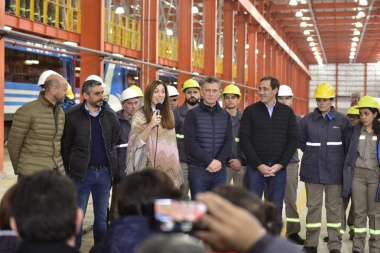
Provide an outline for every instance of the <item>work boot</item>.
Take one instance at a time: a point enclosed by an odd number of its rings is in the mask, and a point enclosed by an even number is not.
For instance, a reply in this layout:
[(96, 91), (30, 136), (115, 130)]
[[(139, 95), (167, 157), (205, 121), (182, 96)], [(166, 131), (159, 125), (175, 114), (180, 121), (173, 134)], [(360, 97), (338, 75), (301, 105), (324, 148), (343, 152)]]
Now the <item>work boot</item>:
[(317, 253), (317, 247), (303, 247), (303, 250), (307, 253)]
[(294, 243), (299, 245), (303, 245), (305, 240), (300, 237), (298, 233), (294, 233), (292, 234), (288, 236), (287, 235), (287, 239)]

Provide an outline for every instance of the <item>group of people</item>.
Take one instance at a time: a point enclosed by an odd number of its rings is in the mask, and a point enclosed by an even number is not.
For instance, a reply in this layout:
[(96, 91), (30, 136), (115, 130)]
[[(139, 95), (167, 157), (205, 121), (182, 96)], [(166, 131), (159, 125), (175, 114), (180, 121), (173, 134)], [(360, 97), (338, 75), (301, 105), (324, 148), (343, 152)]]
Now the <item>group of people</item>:
[[(261, 199), (264, 192), (267, 200), (273, 203), (278, 212), (270, 215), (280, 219), (285, 201), (286, 225), (286, 238), (303, 246), (306, 252), (317, 252), (321, 223), (321, 214), (323, 190), (326, 196), (328, 247), (330, 252), (339, 253), (341, 246), (340, 238), (345, 229), (345, 212), (351, 195), (354, 222), (348, 221), (353, 228), (354, 252), (364, 252), (367, 215), (370, 220), (370, 249), (376, 253), (380, 248), (380, 235), (378, 227), (375, 197), (379, 178), (378, 136), (379, 132), (379, 105), (372, 97), (366, 96), (353, 108), (361, 121), (352, 126), (347, 116), (336, 111), (333, 106), (335, 91), (327, 82), (318, 86), (314, 96), (317, 101), (317, 108), (302, 118), (291, 110), (293, 95), (292, 89), (272, 76), (263, 77), (259, 84), (260, 101), (249, 106), (242, 112), (238, 108), (242, 93), (237, 85), (231, 84), (222, 89), (221, 81), (214, 77), (205, 77), (200, 84), (192, 78), (184, 82), (181, 90), (186, 101), (178, 107), (179, 94), (176, 88), (158, 80), (151, 82), (146, 88), (144, 93), (135, 85), (127, 88), (121, 95), (122, 110), (114, 112), (103, 98), (105, 82), (99, 77), (91, 74), (82, 85), (83, 102), (68, 109), (66, 114), (62, 105), (68, 93), (68, 83), (62, 76), (52, 71), (44, 75), (43, 88), (38, 99), (23, 106), (16, 112), (8, 142), (8, 148), (12, 164), (20, 182), (39, 171), (52, 170), (70, 176), (77, 190), (77, 204), (85, 215), (90, 193), (93, 199), (94, 211), (94, 252), (110, 252), (115, 238), (128, 222), (132, 230), (146, 224), (146, 219), (125, 219), (124, 216), (148, 216), (147, 207), (125, 207), (126, 203), (138, 202), (150, 195), (141, 195), (145, 189), (131, 182), (125, 185), (127, 178), (137, 181), (147, 168), (153, 168), (167, 177), (177, 191), (175, 196), (153, 196), (157, 198), (189, 198), (189, 189), (192, 200), (204, 201), (212, 211), (200, 219), (208, 227), (215, 227), (215, 231), (197, 232), (198, 236), (215, 249), (223, 249), (224, 244), (237, 252), (248, 252), (249, 248), (261, 240), (250, 241), (244, 249), (234, 248), (238, 242), (228, 242), (233, 232), (219, 231), (216, 222), (228, 224), (232, 230), (238, 228), (227, 219), (223, 220), (220, 216), (237, 211), (233, 206), (220, 208), (221, 204), (228, 206), (225, 202), (212, 194), (201, 194), (215, 190), (233, 181), (234, 186), (243, 186)], [(307, 199), (306, 240), (302, 239), (299, 234), (301, 225), (296, 205), (298, 181), (299, 160), (297, 148), (303, 151), (300, 173), (301, 181), (305, 182)], [(133, 234), (133, 238), (145, 238), (154, 231), (147, 229)], [(279, 234), (282, 225), (274, 226), (276, 219), (271, 221), (273, 234)], [(76, 233), (75, 248), (80, 249), (82, 233)], [(244, 198), (244, 192), (232, 198), (225, 197), (238, 206), (234, 199)], [(277, 240), (263, 235), (259, 237), (266, 242)], [(156, 195), (160, 193), (160, 187), (150, 185)], [(108, 216), (115, 223), (108, 229)], [(111, 186), (112, 190), (111, 204), (108, 211)], [(221, 95), (224, 108), (218, 103)], [(151, 203), (153, 197), (142, 203)], [(262, 221), (261, 226), (270, 230)], [(251, 210), (246, 205), (241, 208)], [(132, 191), (138, 191), (134, 197)]]

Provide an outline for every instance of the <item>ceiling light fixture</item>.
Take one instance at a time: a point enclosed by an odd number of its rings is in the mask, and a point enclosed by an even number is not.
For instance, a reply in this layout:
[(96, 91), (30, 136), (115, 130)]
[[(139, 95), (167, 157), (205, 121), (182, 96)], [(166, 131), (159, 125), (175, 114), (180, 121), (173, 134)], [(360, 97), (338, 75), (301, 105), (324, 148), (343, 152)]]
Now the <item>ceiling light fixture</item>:
[(358, 20), (360, 18), (365, 17), (365, 15), (364, 11), (359, 11), (357, 15)]
[(353, 52), (350, 52), (350, 55), (355, 55), (355, 52), (351, 51)]
[(308, 24), (307, 23), (303, 21), (303, 22), (300, 23), (300, 27), (307, 27)]
[(297, 1), (298, 0), (290, 0), (289, 5), (294, 6), (296, 6), (298, 4)]
[(124, 14), (125, 12), (123, 7), (117, 7), (115, 11), (116, 14)]
[(310, 35), (307, 39), (307, 41), (313, 41), (313, 39)]
[(300, 10), (298, 10), (295, 15), (297, 17), (302, 17), (303, 16), (303, 12)]
[(360, 35), (360, 31), (356, 29), (355, 29), (353, 34), (356, 36)]
[(312, 47), (312, 51), (317, 51), (317, 48), (316, 47)]
[(198, 7), (194, 6), (192, 8), (192, 13), (195, 14), (199, 13), (199, 11)]
[(350, 54), (349, 59), (352, 59), (352, 61), (355, 57), (351, 55)]
[(306, 30), (302, 33), (305, 35), (310, 35), (310, 30)]
[(319, 53), (318, 51), (314, 51), (314, 55), (316, 56), (320, 54)]
[(352, 42), (351, 46), (353, 47), (357, 47), (357, 43), (356, 42)]
[(355, 25), (357, 27), (363, 27), (363, 24), (360, 22), (356, 22)]
[(356, 50), (355, 46), (354, 48), (353, 46), (351, 49), (351, 52), (355, 52)]
[(352, 40), (356, 42), (360, 40), (356, 37), (355, 36)]
[(315, 42), (311, 42), (310, 41), (309, 46), (314, 47), (315, 46)]
[(368, 1), (366, 0), (359, 0), (359, 5), (367, 6), (368, 5)]

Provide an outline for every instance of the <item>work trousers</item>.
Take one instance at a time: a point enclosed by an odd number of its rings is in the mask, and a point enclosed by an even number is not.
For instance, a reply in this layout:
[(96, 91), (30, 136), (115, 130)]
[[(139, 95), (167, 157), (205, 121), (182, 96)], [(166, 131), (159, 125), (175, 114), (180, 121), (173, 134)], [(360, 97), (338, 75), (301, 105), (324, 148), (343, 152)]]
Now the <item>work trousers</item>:
[(228, 166), (227, 167), (227, 178), (226, 183), (227, 185), (231, 184), (232, 179), (233, 181), (233, 185), (243, 187), (244, 179), (246, 168), (244, 165), (239, 171), (235, 170)]
[(287, 167), (287, 173), (285, 193), (284, 201), (285, 205), (286, 223), (286, 237), (292, 234), (299, 233), (301, 228), (300, 223), (299, 215), (297, 211), (296, 201), (297, 201), (298, 176), (299, 163), (289, 163)]
[(118, 197), (120, 185), (120, 182), (117, 182), (113, 181), (112, 186), (111, 202), (109, 212), (108, 218), (109, 222), (111, 222), (115, 219), (119, 217), (118, 207), (117, 203), (118, 201)]
[(379, 180), (378, 176), (374, 171), (369, 169), (355, 168), (351, 191), (352, 191), (352, 198), (354, 206), (355, 222), (353, 245), (353, 251), (364, 252), (365, 246), (365, 241), (367, 233), (367, 216), (369, 220), (369, 228), (370, 236), (368, 244), (370, 253), (380, 252), (380, 202), (375, 202), (375, 197)]
[(181, 169), (183, 174), (183, 178), (184, 180), (183, 185), (180, 186), (180, 190), (182, 191), (182, 198), (186, 200), (188, 200), (190, 199), (189, 194), (189, 190), (190, 190), (189, 186), (188, 175), (188, 164), (183, 162), (180, 162)]
[(309, 183), (305, 183), (307, 198), (307, 204), (308, 211), (306, 219), (306, 239), (304, 245), (306, 247), (318, 247), (321, 225), (321, 214), (323, 198), (323, 192), (325, 192), (325, 203), (327, 223), (327, 229), (329, 241), (327, 245), (329, 250), (330, 251), (335, 249), (340, 250), (343, 244), (338, 240), (341, 223), (341, 185), (329, 185)]
[[(341, 228), (340, 234), (343, 235), (345, 234), (346, 228), (348, 225), (349, 229), (349, 235), (352, 236), (354, 235), (354, 211), (353, 202), (351, 198), (351, 197), (347, 198), (342, 198), (341, 220), (342, 227)], [(347, 210), (349, 203), (350, 199), (351, 199), (351, 203), (348, 217), (347, 218), (346, 211)]]

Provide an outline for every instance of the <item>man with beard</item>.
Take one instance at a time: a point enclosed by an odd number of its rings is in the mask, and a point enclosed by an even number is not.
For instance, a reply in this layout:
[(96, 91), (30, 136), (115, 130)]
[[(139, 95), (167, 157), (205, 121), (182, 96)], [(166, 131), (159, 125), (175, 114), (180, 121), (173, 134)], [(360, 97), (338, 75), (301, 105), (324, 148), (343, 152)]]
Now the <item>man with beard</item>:
[[(77, 188), (78, 192), (78, 204), (85, 214), (87, 206), (90, 192), (93, 200), (94, 220), (93, 226), (94, 240), (94, 244), (99, 243), (107, 232), (107, 214), (112, 178), (116, 173), (117, 169), (117, 163), (116, 146), (120, 133), (120, 127), (119, 122), (114, 111), (107, 106), (103, 98), (103, 82), (91, 79), (84, 82), (82, 89), (82, 94), (85, 100), (80, 104), (72, 108), (66, 115), (65, 127), (62, 140), (62, 155), (66, 172), (71, 177)], [(81, 244), (82, 233), (78, 233), (76, 240), (76, 248), (79, 249)]]
[(200, 86), (198, 82), (193, 79), (187, 79), (183, 84), (182, 88), (182, 92), (185, 97), (185, 103), (181, 106), (177, 108), (173, 111), (175, 120), (175, 126), (177, 142), (181, 167), (183, 173), (184, 183), (181, 187), (182, 192), (185, 199), (189, 199), (188, 192), (189, 194), (188, 171), (188, 167), (185, 147), (184, 142), (184, 125), (185, 117), (188, 111), (194, 107), (197, 106), (200, 98)]
[(244, 157), (240, 149), (239, 139), (238, 136), (242, 114), (237, 107), (240, 101), (241, 93), (239, 87), (233, 84), (229, 84), (231, 85), (226, 86), (222, 93), (223, 100), (225, 104), (225, 109), (230, 115), (231, 120), (232, 124), (232, 149), (231, 156), (227, 161), (227, 179), (226, 183), (230, 184), (233, 178), (233, 184), (237, 186), (243, 186), (243, 180), (245, 172), (245, 167), (243, 164)]
[(31, 175), (38, 171), (47, 170), (55, 170), (64, 173), (64, 169), (61, 154), (61, 139), (65, 122), (65, 116), (61, 105), (67, 93), (68, 82), (60, 75), (56, 73), (50, 75), (44, 82), (45, 89), (40, 92), (38, 99), (30, 102), (24, 105), (17, 110), (15, 114), (8, 142), (8, 150), (15, 174), (20, 177)]

